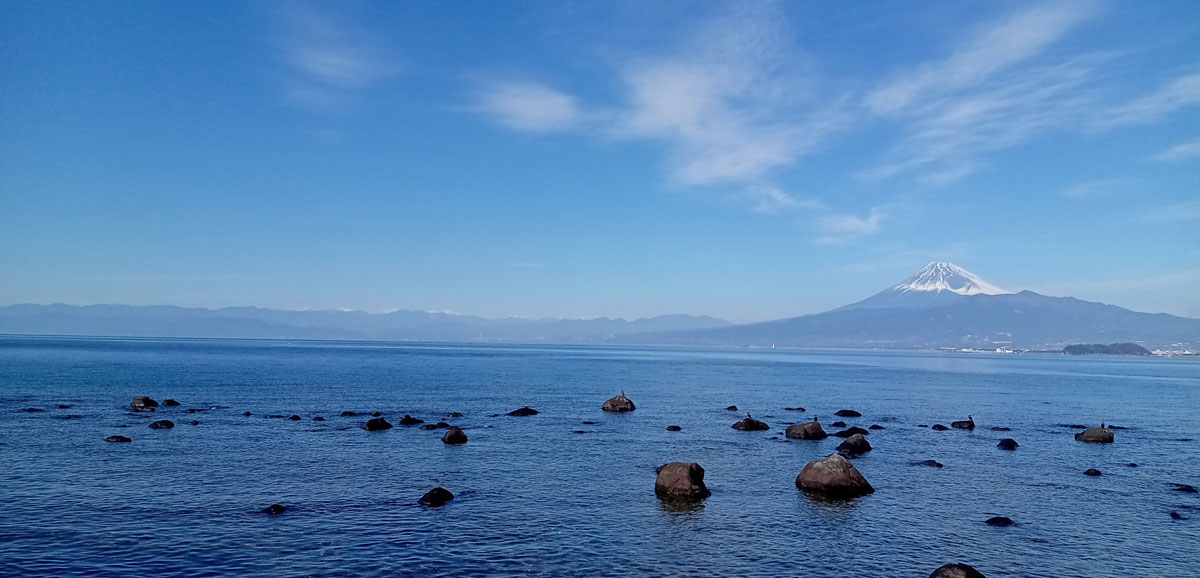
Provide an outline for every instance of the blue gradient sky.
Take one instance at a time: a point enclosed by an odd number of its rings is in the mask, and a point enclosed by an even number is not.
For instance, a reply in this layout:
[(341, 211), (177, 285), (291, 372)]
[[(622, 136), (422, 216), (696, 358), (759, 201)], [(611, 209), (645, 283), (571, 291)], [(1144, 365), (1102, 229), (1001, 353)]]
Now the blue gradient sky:
[(222, 3), (218, 2), (0, 2), (0, 304), (38, 302), (443, 310), (491, 316), (634, 317), (680, 312), (751, 321), (817, 312), (867, 297), (933, 260), (950, 260), (1000, 285), (1200, 318), (1200, 4), (1193, 2), (909, 3), (831, 2), (762, 3), (634, 2)]

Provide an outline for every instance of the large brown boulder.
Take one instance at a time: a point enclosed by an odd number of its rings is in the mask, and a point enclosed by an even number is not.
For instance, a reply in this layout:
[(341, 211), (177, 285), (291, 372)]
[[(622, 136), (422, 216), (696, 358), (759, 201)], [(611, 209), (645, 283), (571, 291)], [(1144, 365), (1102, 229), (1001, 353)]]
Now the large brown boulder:
[(447, 444), (462, 444), (467, 442), (468, 438), (461, 428), (452, 426), (447, 429), (442, 438), (442, 441)]
[(698, 500), (709, 496), (710, 492), (704, 483), (704, 470), (698, 463), (676, 462), (671, 462), (657, 468), (657, 476), (655, 484), (655, 493), (660, 499), (681, 500)]
[(747, 418), (743, 418), (731, 426), (734, 429), (745, 431), (762, 431), (770, 429), (769, 425), (764, 422), (752, 418), (748, 412)]
[(605, 401), (602, 406), (602, 411), (613, 412), (625, 412), (634, 411), (636, 408), (634, 403), (622, 392), (621, 394), (613, 397)]
[(942, 566), (933, 571), (929, 578), (986, 578), (984, 575), (971, 566), (963, 563), (950, 563)]
[(796, 478), (796, 486), (803, 491), (822, 495), (831, 498), (846, 499), (873, 493), (874, 489), (854, 466), (846, 458), (839, 454), (832, 454), (823, 459), (810, 461)]
[(1112, 429), (1094, 427), (1086, 429), (1082, 432), (1075, 434), (1075, 439), (1079, 441), (1094, 443), (1113, 443), (1114, 439), (1114, 435)]
[(828, 435), (817, 421), (812, 421), (789, 426), (786, 430), (785, 434), (787, 438), (809, 440), (818, 440), (825, 439)]
[(130, 405), (135, 408), (140, 408), (155, 407), (159, 406), (159, 403), (147, 396), (142, 396), (140, 395), (133, 398)]
[(869, 443), (863, 435), (859, 434), (854, 434), (837, 446), (837, 451), (848, 454), (856, 455), (860, 455), (870, 451), (872, 449)]

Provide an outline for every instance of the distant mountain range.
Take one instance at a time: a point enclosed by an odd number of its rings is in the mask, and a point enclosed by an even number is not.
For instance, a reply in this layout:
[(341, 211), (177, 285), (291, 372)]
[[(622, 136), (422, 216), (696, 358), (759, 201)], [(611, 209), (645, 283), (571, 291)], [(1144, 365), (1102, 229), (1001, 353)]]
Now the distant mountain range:
[(669, 315), (633, 320), (603, 318), (589, 319), (529, 319), (511, 318), (493, 319), (439, 312), (401, 311), (375, 314), (357, 311), (327, 310), (309, 310), (297, 311), (244, 307), (213, 309), (155, 306), (96, 305), (88, 306), (19, 304), (0, 308), (0, 333), (17, 334), (165, 337), (209, 337), (295, 339), (368, 339), (372, 340), (474, 342), (570, 342), (610, 340), (622, 335), (695, 330), (731, 326), (728, 321), (705, 316)]
[(167, 306), (73, 305), (14, 305), (0, 308), (0, 333), (115, 336), (268, 338), (283, 339), (365, 339), (406, 341), (591, 343), (888, 348), (969, 348), (1060, 349), (1070, 344), (1135, 342), (1149, 348), (1194, 348), (1200, 344), (1200, 320), (1161, 314), (1138, 313), (1120, 307), (1065, 297), (1049, 297), (1029, 291), (1011, 292), (951, 263), (935, 261), (905, 280), (869, 298), (823, 313), (744, 325), (705, 316), (665, 315), (647, 319), (494, 319), (446, 313), (407, 311), (373, 314), (355, 311), (325, 310), (292, 311), (244, 307), (208, 309)]
[(1149, 348), (1200, 345), (1200, 320), (1161, 314), (1137, 313), (1124, 308), (1067, 297), (1051, 297), (1028, 291), (1013, 293), (951, 263), (933, 262), (903, 281), (867, 299), (823, 313), (752, 324), (702, 330), (635, 336), (637, 342), (703, 345), (759, 345), (902, 348), (980, 348), (1061, 349), (1068, 344), (1087, 343), (1139, 342)]

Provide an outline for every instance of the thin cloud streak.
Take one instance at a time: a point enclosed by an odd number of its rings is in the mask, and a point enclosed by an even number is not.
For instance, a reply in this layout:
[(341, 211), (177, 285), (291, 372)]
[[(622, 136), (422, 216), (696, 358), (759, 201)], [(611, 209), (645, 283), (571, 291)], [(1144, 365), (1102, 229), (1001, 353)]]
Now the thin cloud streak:
[(1094, 126), (1101, 129), (1133, 125), (1148, 124), (1159, 121), (1175, 111), (1188, 107), (1200, 105), (1200, 72), (1193, 72), (1171, 80), (1152, 93), (1110, 110), (1101, 118), (1094, 121)]
[(1174, 223), (1181, 222), (1200, 221), (1200, 201), (1188, 201), (1158, 208), (1147, 212), (1142, 215), (1142, 220), (1150, 222), (1165, 223)]
[(1200, 159), (1200, 136), (1196, 139), (1173, 146), (1150, 157), (1151, 160), (1163, 162), (1181, 162), (1196, 159)]
[(887, 215), (881, 207), (873, 207), (868, 216), (863, 217), (853, 214), (831, 214), (821, 218), (818, 223), (819, 229), (825, 234), (817, 239), (818, 243), (827, 244), (844, 242), (861, 237), (875, 234), (880, 230)]
[(478, 88), (474, 104), (466, 108), (504, 127), (521, 132), (564, 132), (577, 128), (583, 120), (583, 113), (572, 96), (540, 83), (529, 81), (491, 81)]

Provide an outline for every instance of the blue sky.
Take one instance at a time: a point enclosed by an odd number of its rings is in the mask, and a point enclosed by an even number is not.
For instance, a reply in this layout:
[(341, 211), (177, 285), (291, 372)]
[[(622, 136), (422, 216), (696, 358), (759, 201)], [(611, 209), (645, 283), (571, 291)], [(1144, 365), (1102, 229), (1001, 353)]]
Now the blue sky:
[(933, 260), (950, 260), (1000, 285), (1200, 318), (1200, 4), (1193, 2), (740, 2), (626, 2), (224, 3), (0, 2), (0, 303), (105, 303), (320, 308), (445, 310), (489, 316), (629, 317), (688, 312), (750, 322), (822, 311), (869, 296)]

